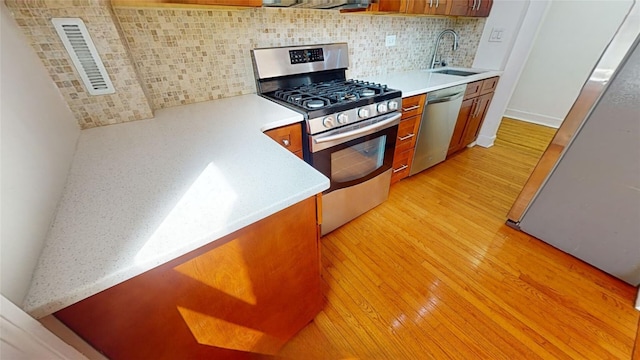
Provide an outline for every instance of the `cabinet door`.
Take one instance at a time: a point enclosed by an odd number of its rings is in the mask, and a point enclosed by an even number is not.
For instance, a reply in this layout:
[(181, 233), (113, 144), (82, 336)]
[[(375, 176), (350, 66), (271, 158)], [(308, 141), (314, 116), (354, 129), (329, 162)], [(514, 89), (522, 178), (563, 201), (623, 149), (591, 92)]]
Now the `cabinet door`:
[(395, 153), (403, 152), (414, 148), (416, 140), (416, 136), (419, 128), (420, 120), (418, 116), (415, 116), (402, 120), (399, 125), (395, 148)]
[(497, 86), (498, 81), (500, 77), (492, 77), (494, 78), (485, 79), (482, 83), (482, 85), (479, 92), (479, 95), (483, 95), (489, 93), (494, 92)]
[(481, 96), (477, 98), (476, 103), (475, 109), (471, 113), (464, 132), (463, 143), (462, 147), (466, 146), (476, 140), (481, 126), (492, 98), (493, 93), (489, 93)]
[(451, 2), (448, 0), (431, 0), (430, 6), (426, 8), (426, 14), (435, 15), (448, 15), (450, 11)]
[(476, 10), (470, 15), (477, 17), (488, 17), (493, 3), (493, 0), (478, 0), (478, 4), (476, 6)]
[(377, 5), (378, 8), (377, 11), (384, 12), (390, 12), (405, 13), (407, 8), (407, 0), (380, 0)]
[(318, 226), (316, 220), (317, 204), (314, 196), (191, 252), (56, 312), (55, 316), (110, 359), (252, 359), (260, 357), (248, 353), (276, 354), (286, 342), (312, 320), (322, 307), (321, 279), (319, 272)]
[(477, 0), (450, 0), (451, 4), (450, 6), (449, 15), (458, 16), (463, 16), (467, 15), (469, 11), (471, 11), (472, 6), (475, 4)]
[(448, 15), (459, 16), (488, 17), (494, 0), (449, 0), (452, 2)]
[(447, 155), (448, 156), (458, 151), (464, 147), (463, 141), (465, 133), (465, 129), (472, 112), (475, 112), (477, 104), (476, 98), (472, 98), (463, 101), (457, 120), (449, 147)]
[(409, 173), (413, 157), (414, 151), (413, 147), (405, 151), (397, 153), (394, 156), (392, 175), (391, 180), (391, 185), (409, 176)]
[(302, 151), (302, 129), (300, 123), (289, 125), (274, 129), (263, 132), (277, 142), (282, 146), (286, 148), (298, 156), (298, 157), (303, 158)]
[(448, 14), (448, 10), (447, 6), (451, 5), (450, 4), (449, 0), (408, 0), (406, 14), (416, 14), (439, 15), (444, 15)]

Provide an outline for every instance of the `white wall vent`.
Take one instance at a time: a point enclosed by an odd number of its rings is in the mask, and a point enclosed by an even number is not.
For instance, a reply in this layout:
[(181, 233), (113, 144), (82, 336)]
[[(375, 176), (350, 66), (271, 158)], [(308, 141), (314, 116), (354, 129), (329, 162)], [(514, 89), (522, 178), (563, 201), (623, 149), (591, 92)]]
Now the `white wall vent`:
[(101, 95), (114, 93), (115, 90), (102, 61), (83, 21), (79, 18), (53, 18), (52, 22), (88, 91), (92, 95)]

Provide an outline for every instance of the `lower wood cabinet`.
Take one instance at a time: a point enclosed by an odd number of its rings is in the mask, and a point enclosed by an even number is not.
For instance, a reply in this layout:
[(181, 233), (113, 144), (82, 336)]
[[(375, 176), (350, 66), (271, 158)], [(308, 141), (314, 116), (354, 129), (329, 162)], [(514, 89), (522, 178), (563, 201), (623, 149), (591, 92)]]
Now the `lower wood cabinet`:
[(414, 96), (402, 99), (402, 118), (399, 125), (394, 154), (393, 169), (391, 180), (391, 184), (395, 183), (408, 176), (414, 152), (414, 149), (427, 94), (421, 94)]
[(296, 123), (266, 131), (264, 133), (276, 141), (282, 146), (286, 148), (297, 156), (302, 159), (303, 158), (302, 141), (302, 128), (300, 123)]
[(463, 149), (468, 145), (474, 142), (477, 138), (479, 131), (484, 119), (498, 81), (498, 77), (487, 79), (474, 82), (467, 85), (467, 90), (457, 120), (449, 147), (447, 155), (451, 155)]
[(178, 258), (54, 313), (56, 317), (110, 359), (256, 359), (255, 353), (274, 354), (296, 333), (313, 319), (322, 307), (318, 223), (319, 197), (314, 196)]

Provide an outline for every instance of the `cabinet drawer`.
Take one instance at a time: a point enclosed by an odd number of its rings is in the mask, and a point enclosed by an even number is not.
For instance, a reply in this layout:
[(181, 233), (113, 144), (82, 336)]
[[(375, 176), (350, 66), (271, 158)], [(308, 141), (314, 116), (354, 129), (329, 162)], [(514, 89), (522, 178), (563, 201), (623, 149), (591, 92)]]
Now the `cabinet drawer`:
[(402, 113), (402, 117), (403, 119), (407, 118), (421, 114), (425, 104), (426, 94), (418, 95), (402, 99), (402, 108), (401, 106)]
[(410, 169), (414, 151), (413, 147), (410, 149), (405, 151), (394, 155), (393, 169), (392, 171), (391, 184), (393, 184), (408, 176)]
[(492, 77), (494, 78), (485, 79), (482, 83), (482, 85), (480, 91), (480, 95), (483, 95), (492, 92), (494, 92), (498, 82), (499, 77)]
[(483, 80), (479, 80), (479, 81), (472, 82), (468, 84), (467, 85), (466, 92), (465, 90), (464, 100), (471, 98), (476, 97), (480, 95), (481, 87), (482, 89)]
[(395, 148), (395, 153), (399, 153), (405, 151), (414, 147), (416, 142), (417, 132), (419, 127), (420, 117), (418, 116), (414, 116), (409, 118), (402, 120), (399, 125)]
[(301, 158), (302, 158), (302, 130), (300, 122), (295, 124), (289, 125), (266, 131), (264, 133), (276, 141), (281, 145)]

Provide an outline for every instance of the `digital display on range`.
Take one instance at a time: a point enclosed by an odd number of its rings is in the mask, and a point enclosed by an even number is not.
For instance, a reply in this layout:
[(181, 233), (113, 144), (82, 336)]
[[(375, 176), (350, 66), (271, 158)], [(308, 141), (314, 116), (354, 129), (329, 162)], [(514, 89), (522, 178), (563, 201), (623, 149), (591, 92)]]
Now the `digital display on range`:
[(317, 48), (313, 49), (295, 50), (290, 50), (289, 52), (291, 64), (308, 63), (313, 62), (324, 61), (323, 50), (322, 48)]

